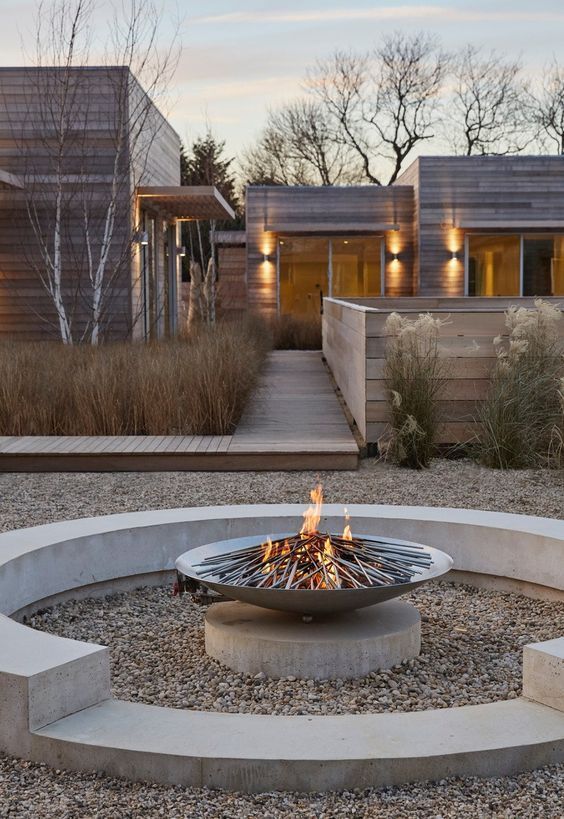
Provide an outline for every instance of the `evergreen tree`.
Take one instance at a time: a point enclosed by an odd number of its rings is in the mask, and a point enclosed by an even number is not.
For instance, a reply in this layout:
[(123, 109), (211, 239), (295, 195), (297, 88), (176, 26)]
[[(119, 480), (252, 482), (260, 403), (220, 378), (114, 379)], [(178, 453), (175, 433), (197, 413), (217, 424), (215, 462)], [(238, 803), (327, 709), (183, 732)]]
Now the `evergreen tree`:
[(181, 180), (182, 186), (215, 186), (219, 192), (236, 213), (236, 220), (217, 220), (198, 223), (194, 226), (189, 221), (183, 225), (183, 244), (187, 247), (188, 255), (183, 270), (183, 279), (188, 280), (189, 260), (191, 259), (199, 263), (202, 270), (206, 270), (211, 254), (211, 235), (213, 230), (231, 230), (244, 228), (244, 212), (237, 194), (237, 184), (232, 166), (234, 158), (225, 156), (225, 141), (219, 140), (209, 128), (204, 135), (197, 137), (187, 150), (183, 145), (180, 158)]

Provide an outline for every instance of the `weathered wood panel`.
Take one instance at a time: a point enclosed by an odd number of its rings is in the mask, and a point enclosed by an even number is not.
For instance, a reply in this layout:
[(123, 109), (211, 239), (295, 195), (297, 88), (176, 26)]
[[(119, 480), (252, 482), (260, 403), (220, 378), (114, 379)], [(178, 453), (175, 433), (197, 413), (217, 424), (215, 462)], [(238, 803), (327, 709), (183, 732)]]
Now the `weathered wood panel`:
[[(419, 157), (414, 168), (409, 168), (398, 181), (402, 184), (416, 184), (416, 228), (418, 233), (419, 267), (419, 295), (459, 296), (464, 294), (464, 237), (473, 231), (464, 225), (480, 225), (473, 232), (509, 230), (508, 225), (520, 231), (547, 229), (561, 219), (564, 212), (564, 163), (559, 156), (481, 157)], [(453, 251), (459, 255), (458, 261), (451, 258)], [(414, 183), (414, 171), (418, 180)]]
[[(276, 261), (264, 261), (265, 254), (275, 258), (279, 234), (303, 234), (308, 225), (313, 226), (311, 232), (339, 235), (360, 227), (362, 232), (372, 225), (374, 233), (383, 233), (386, 242), (385, 269), (386, 292), (392, 295), (409, 295), (412, 291), (413, 245), (413, 188), (400, 185), (386, 188), (373, 186), (329, 187), (314, 187), (252, 186), (247, 189), (246, 198), (247, 266), (249, 306), (271, 316), (277, 311)], [(383, 231), (384, 226), (398, 226), (398, 230)], [(396, 253), (399, 260), (392, 259)]]
[(227, 315), (244, 312), (247, 307), (246, 253), (245, 246), (224, 246), (218, 248), (218, 288), (217, 295), (218, 303), (217, 308), (220, 315)]
[[(59, 69), (0, 68), (0, 167), (17, 174), (24, 181), (25, 191), (1, 190), (0, 196), (0, 336), (38, 340), (58, 337), (57, 321), (51, 299), (41, 282), (41, 274), (45, 267), (28, 214), (29, 207), (36, 209), (39, 231), (52, 251), (57, 171), (54, 159), (55, 135), (49, 121)], [(63, 221), (65, 238), (63, 250), (64, 301), (72, 320), (75, 338), (80, 338), (87, 328), (91, 314), (92, 290), (89, 280), (85, 237), (84, 202), (88, 213), (94, 265), (99, 254), (107, 210), (109, 205), (119, 123), (131, 121), (130, 94), (144, 94), (127, 69), (120, 67), (71, 69), (70, 78), (72, 93), (72, 131), (65, 143), (63, 197)], [(154, 106), (134, 152), (131, 131), (126, 137), (127, 146), (121, 159), (116, 207), (116, 223), (107, 264), (105, 306), (102, 323), (105, 337), (122, 339), (130, 334), (133, 322), (132, 295), (134, 274), (132, 270), (131, 237), (136, 221), (134, 210), (136, 174), (128, 171), (131, 158), (139, 174), (157, 184), (179, 184), (179, 138)]]
[[(411, 318), (415, 318), (419, 310), (403, 309), (403, 304), (412, 305), (410, 300), (372, 300), (355, 304), (339, 300), (326, 300), (324, 318), (324, 353), (348, 405), (363, 435), (368, 442), (377, 442), (386, 430), (389, 419), (388, 393), (385, 378), (385, 357), (389, 336), (384, 328), (387, 317), (394, 311)], [(508, 299), (496, 308), (472, 310), (474, 299), (461, 300), (443, 299), (420, 299), (420, 309), (423, 302), (430, 304), (431, 314), (446, 320), (440, 331), (440, 347), (445, 369), (445, 386), (439, 406), (443, 419), (437, 442), (451, 444), (475, 439), (478, 428), (476, 420), (479, 402), (486, 397), (489, 386), (489, 377), (496, 358), (493, 337), (507, 334), (503, 311), (510, 303), (531, 306), (533, 299)], [(386, 304), (386, 308), (366, 308), (365, 302)], [(359, 350), (364, 350), (365, 361), (361, 366), (357, 358)], [(560, 322), (559, 330), (564, 348), (564, 322)], [(450, 310), (453, 300), (458, 306)], [(348, 342), (352, 336), (354, 345)], [(466, 302), (467, 310), (461, 307)]]
[(332, 300), (325, 300), (322, 328), (323, 334), (323, 352), (328, 364), (358, 427), (362, 436), (366, 438), (366, 348), (365, 313), (351, 310)]

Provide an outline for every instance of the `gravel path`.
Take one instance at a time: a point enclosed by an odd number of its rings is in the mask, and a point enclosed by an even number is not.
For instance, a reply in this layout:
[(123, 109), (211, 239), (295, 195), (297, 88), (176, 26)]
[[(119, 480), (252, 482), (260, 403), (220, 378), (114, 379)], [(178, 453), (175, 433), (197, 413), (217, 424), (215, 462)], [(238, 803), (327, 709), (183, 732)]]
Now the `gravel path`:
[(69, 601), (32, 618), (32, 625), (40, 629), (79, 640), (97, 642), (111, 646), (113, 693), (118, 698), (179, 708), (265, 714), (336, 714), (418, 710), (483, 703), (514, 698), (520, 694), (522, 648), (525, 644), (564, 635), (564, 603), (552, 603), (451, 584), (422, 587), (406, 597), (420, 609), (422, 616), (422, 651), (419, 657), (402, 663), (394, 668), (356, 680), (319, 681), (273, 680), (231, 672), (204, 653), (203, 609), (186, 598), (172, 598), (170, 588), (145, 589), (109, 596), (102, 600)]
[[(0, 817), (10, 819), (130, 819), (157, 817), (200, 819), (274, 819), (290, 817), (313, 819), (340, 819), (351, 816), (367, 819), (408, 819), (492, 818), (561, 819), (563, 814), (564, 764), (513, 777), (453, 780), (376, 790), (321, 795), (279, 794), (245, 795), (134, 783), (93, 775), (55, 771), (44, 766), (0, 757)], [(227, 503), (280, 502), (304, 502), (316, 476), (311, 473), (211, 474), (207, 473), (0, 475), (0, 529), (29, 526), (61, 519), (142, 509)], [(533, 470), (503, 473), (486, 470), (469, 462), (436, 461), (430, 470), (416, 474), (366, 460), (358, 472), (321, 474), (328, 502), (367, 502), (468, 507), (558, 517), (564, 517), (564, 472)], [(515, 647), (549, 628), (546, 605), (508, 595), (495, 595), (496, 607), (505, 600), (511, 611), (499, 612), (514, 648), (507, 651), (508, 667), (501, 661), (497, 671), (514, 679)], [(462, 627), (472, 628), (487, 615), (487, 592), (480, 592), (475, 605), (485, 611)], [(471, 671), (466, 685), (471, 695), (476, 693)], [(521, 617), (527, 617), (527, 629), (519, 635)], [(459, 646), (464, 646), (468, 633), (458, 632)], [(173, 601), (184, 605), (182, 617), (192, 617), (183, 601)], [(162, 606), (169, 606), (170, 598), (162, 593)]]
[(28, 526), (63, 519), (138, 510), (233, 503), (295, 502), (305, 504), (318, 474), (324, 485), (326, 503), (380, 503), (464, 507), (556, 517), (564, 516), (564, 470), (528, 470), (505, 472), (487, 469), (468, 461), (435, 460), (431, 469), (419, 472), (405, 470), (370, 459), (361, 462), (361, 468), (355, 472), (233, 473), (112, 473), (105, 474), (67, 473), (38, 475), (18, 474), (0, 474), (0, 530)]

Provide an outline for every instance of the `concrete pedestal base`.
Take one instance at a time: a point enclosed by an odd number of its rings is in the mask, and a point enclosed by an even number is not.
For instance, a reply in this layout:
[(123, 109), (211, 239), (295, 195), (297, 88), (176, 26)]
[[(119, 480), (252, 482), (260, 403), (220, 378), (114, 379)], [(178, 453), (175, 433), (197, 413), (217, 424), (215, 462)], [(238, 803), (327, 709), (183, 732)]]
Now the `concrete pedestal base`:
[(272, 678), (296, 677), (302, 679), (342, 679), (363, 677), (370, 672), (391, 667), (406, 659), (416, 657), (420, 651), (420, 614), (414, 606), (403, 601), (393, 600), (370, 607), (305, 623), (296, 615), (264, 609), (238, 602), (217, 603), (208, 610), (205, 619), (205, 646), (208, 654), (233, 670), (254, 675), (261, 672)]

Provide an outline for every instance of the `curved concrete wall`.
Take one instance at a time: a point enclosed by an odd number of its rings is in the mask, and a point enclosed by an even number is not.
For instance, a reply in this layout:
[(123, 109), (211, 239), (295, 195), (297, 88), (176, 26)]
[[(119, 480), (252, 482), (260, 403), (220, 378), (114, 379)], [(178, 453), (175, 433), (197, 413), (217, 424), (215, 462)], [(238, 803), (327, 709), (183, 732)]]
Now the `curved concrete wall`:
[[(357, 787), (454, 774), (502, 774), (564, 759), (564, 715), (560, 690), (564, 687), (564, 639), (526, 647), (524, 690), (529, 700), (411, 714), (346, 717), (268, 717), (176, 711), (111, 700), (108, 649), (33, 631), (6, 616), (51, 597), (85, 587), (171, 570), (178, 554), (207, 542), (252, 534), (262, 535), (296, 528), (301, 519), (301, 505), (264, 505), (156, 511), (71, 521), (0, 534), (0, 751), (63, 766), (105, 770), (109, 773), (158, 781), (252, 790)], [(349, 507), (355, 532), (386, 535), (436, 546), (451, 554), (458, 571), (533, 584), (547, 591), (564, 591), (564, 521), (455, 509), (357, 505)], [(328, 505), (322, 527), (342, 529), (342, 506)], [(287, 737), (283, 759), (280, 748), (281, 736)]]

